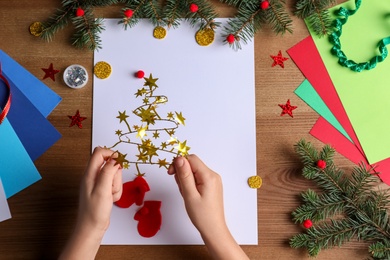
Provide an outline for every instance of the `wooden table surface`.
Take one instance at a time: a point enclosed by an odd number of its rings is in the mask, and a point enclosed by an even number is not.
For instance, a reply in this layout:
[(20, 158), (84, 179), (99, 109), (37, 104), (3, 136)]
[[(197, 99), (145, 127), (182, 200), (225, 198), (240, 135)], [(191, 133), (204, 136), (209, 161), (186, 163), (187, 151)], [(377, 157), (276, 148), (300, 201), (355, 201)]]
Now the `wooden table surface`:
[[(263, 186), (258, 191), (258, 246), (242, 246), (251, 259), (309, 259), (306, 251), (289, 248), (289, 239), (302, 229), (291, 221), (291, 213), (299, 204), (299, 193), (314, 185), (305, 179), (300, 174), (301, 164), (293, 149), (294, 144), (302, 138), (312, 142), (319, 148), (323, 145), (308, 134), (318, 115), (292, 92), (303, 81), (304, 77), (291, 59), (286, 61), (284, 69), (278, 66), (272, 67), (271, 55), (276, 55), (280, 49), (284, 55), (288, 57), (286, 50), (295, 45), (309, 34), (302, 20), (293, 17), (294, 33), (277, 36), (266, 28), (255, 36), (256, 110), (257, 142), (257, 172), (263, 179)], [(41, 180), (7, 200), (12, 214), (12, 219), (0, 223), (0, 259), (56, 259), (74, 226), (77, 210), (79, 182), (91, 152), (92, 80), (83, 89), (75, 90), (67, 88), (57, 73), (55, 82), (49, 79), (42, 81), (64, 99), (48, 118), (61, 134), (62, 138), (35, 162), (42, 176)], [(52, 42), (48, 43), (29, 34), (28, 27), (33, 21), (44, 21), (59, 7), (61, 1), (43, 0), (30, 1), (26, 0), (12, 1), (0, 0), (0, 48), (8, 54), (38, 78), (42, 79), (44, 74), (41, 68), (47, 68), (50, 63), (63, 72), (66, 67), (72, 64), (82, 64), (92, 75), (93, 61), (93, 52), (86, 50), (75, 49), (70, 43), (71, 25), (57, 34)], [(101, 246), (96, 259), (210, 259), (205, 246)], [(367, 254), (367, 245), (359, 242), (352, 242), (342, 247), (321, 252), (317, 259), (363, 259)], [(88, 119), (83, 122), (83, 128), (69, 127), (68, 115), (73, 115), (77, 109)], [(288, 100), (299, 107), (294, 111), (294, 118), (287, 116), (280, 116), (281, 110), (278, 105)], [(119, 7), (96, 8), (96, 16), (113, 18), (118, 17)], [(234, 9), (213, 0), (221, 17), (229, 17), (234, 13)], [(335, 159), (335, 163), (347, 171), (354, 165), (337, 153)], [(295, 1), (289, 0), (287, 4), (291, 10)]]

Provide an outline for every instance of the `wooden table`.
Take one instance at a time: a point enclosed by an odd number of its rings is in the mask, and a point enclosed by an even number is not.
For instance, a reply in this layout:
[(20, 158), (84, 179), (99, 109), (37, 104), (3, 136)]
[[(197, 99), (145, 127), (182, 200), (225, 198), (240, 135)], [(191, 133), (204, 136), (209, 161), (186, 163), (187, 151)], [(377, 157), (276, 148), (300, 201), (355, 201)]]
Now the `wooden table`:
[[(300, 175), (301, 164), (293, 149), (293, 145), (302, 138), (312, 142), (319, 148), (323, 145), (308, 134), (318, 115), (294, 94), (293, 90), (303, 81), (304, 77), (291, 59), (285, 62), (285, 68), (271, 67), (272, 61), (269, 55), (276, 55), (280, 49), (284, 56), (288, 56), (285, 51), (309, 35), (302, 20), (294, 17), (294, 33), (276, 36), (267, 28), (257, 34), (255, 40), (257, 154), (258, 173), (263, 179), (263, 186), (258, 191), (258, 224), (259, 246), (242, 246), (251, 259), (308, 259), (306, 251), (289, 248), (289, 239), (302, 229), (291, 221), (291, 213), (299, 204), (299, 192), (314, 186)], [(79, 182), (91, 152), (92, 80), (83, 89), (75, 90), (66, 87), (58, 73), (55, 83), (49, 79), (43, 81), (64, 99), (48, 118), (63, 136), (58, 142), (35, 162), (42, 176), (42, 180), (12, 197), (8, 200), (13, 219), (0, 223), (0, 259), (55, 259), (58, 255), (71, 232), (75, 221), (77, 210)], [(93, 66), (93, 52), (77, 49), (70, 45), (71, 26), (57, 34), (52, 42), (48, 43), (29, 34), (28, 27), (33, 21), (45, 21), (60, 5), (60, 1), (40, 0), (33, 1), (23, 0), (16, 1), (0, 0), (0, 48), (7, 53), (38, 78), (42, 78), (44, 74), (41, 68), (48, 67), (51, 62), (62, 71), (71, 64), (82, 64), (91, 74)], [(96, 259), (210, 259), (205, 246), (102, 246)], [(357, 242), (352, 242), (343, 247), (321, 252), (317, 259), (363, 259), (367, 254), (367, 245)], [(288, 99), (299, 108), (294, 111), (294, 118), (280, 115), (281, 109), (277, 106)], [(83, 128), (69, 127), (68, 115), (74, 115), (77, 109), (88, 119), (83, 122)], [(97, 8), (96, 15), (106, 17), (118, 17), (118, 7)], [(213, 0), (221, 16), (229, 16), (234, 13), (234, 9)], [(335, 162), (341, 167), (348, 170), (353, 166), (348, 160), (336, 154)], [(295, 1), (287, 1), (287, 5), (292, 8)]]

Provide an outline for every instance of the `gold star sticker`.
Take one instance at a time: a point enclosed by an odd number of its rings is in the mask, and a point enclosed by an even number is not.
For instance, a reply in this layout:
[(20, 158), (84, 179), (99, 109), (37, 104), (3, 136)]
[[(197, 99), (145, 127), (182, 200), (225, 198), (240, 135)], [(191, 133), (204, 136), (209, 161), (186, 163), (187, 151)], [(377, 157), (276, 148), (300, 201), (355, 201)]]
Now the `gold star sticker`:
[(146, 122), (148, 124), (153, 124), (155, 123), (155, 119), (156, 115), (154, 111), (151, 109), (150, 108), (148, 109), (141, 108), (138, 114), (137, 112), (137, 114), (140, 118), (141, 116), (141, 121), (144, 122)]
[(145, 105), (149, 103), (149, 98), (145, 98), (144, 97), (143, 102)]
[(179, 142), (178, 146), (174, 147), (176, 149), (183, 155), (187, 155), (189, 150), (190, 150), (190, 146), (189, 148), (186, 144), (186, 141), (182, 142)]
[(162, 142), (161, 145), (162, 150), (163, 149), (167, 148), (168, 144), (166, 142)]
[(118, 153), (118, 157), (116, 158), (112, 158), (117, 162), (114, 165), (114, 166), (118, 164), (120, 164), (121, 168), (124, 168), (124, 164), (126, 163), (130, 163), (129, 162), (126, 158), (127, 154), (123, 154), (119, 152), (116, 153)]
[(174, 118), (174, 114), (171, 112), (170, 111), (167, 115), (168, 120), (169, 119), (173, 119)]
[(172, 130), (168, 130), (167, 132), (169, 136), (171, 136), (175, 134), (175, 130), (173, 128)]
[(148, 158), (149, 157), (145, 154), (140, 153), (140, 154), (137, 155), (138, 159), (138, 161), (146, 162)]
[(119, 116), (115, 117), (119, 119), (120, 119), (120, 124), (122, 121), (126, 121), (126, 117), (127, 118), (130, 116), (126, 115), (126, 109), (122, 114), (119, 110), (118, 113), (119, 111)]
[(123, 168), (125, 169), (129, 169), (130, 164), (126, 162), (123, 164)]
[(163, 167), (167, 168), (168, 162), (167, 163), (166, 159), (161, 160), (160, 158), (158, 161), (159, 168)]
[(134, 130), (138, 130), (139, 128), (139, 126), (137, 125), (133, 125)]
[(172, 137), (172, 135), (168, 141), (168, 144), (171, 145), (173, 145), (177, 143), (177, 139)]
[(153, 134), (153, 138), (157, 139), (158, 138), (159, 138), (160, 133), (156, 130)]
[(185, 118), (183, 117), (182, 112), (179, 113), (175, 112), (176, 114), (176, 120), (177, 120), (179, 124), (185, 125)]
[(149, 78), (144, 77), (145, 81), (144, 86), (149, 86), (149, 88), (156, 87), (158, 86), (155, 84), (158, 79), (159, 78), (153, 78), (152, 74), (150, 74)]
[(142, 139), (143, 139), (144, 136), (146, 136), (146, 131), (148, 128), (148, 126), (144, 126), (146, 127), (142, 127), (137, 130), (137, 134), (136, 137), (138, 137)]
[(115, 130), (115, 134), (119, 136), (123, 133), (122, 132), (121, 130), (117, 130), (116, 132)]

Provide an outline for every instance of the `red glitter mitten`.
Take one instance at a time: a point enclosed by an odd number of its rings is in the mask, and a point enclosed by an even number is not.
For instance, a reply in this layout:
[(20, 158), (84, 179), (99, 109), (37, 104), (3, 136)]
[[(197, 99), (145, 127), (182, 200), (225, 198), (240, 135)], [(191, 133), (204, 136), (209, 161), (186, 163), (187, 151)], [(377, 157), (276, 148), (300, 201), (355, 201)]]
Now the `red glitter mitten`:
[(135, 221), (139, 221), (137, 228), (140, 235), (147, 238), (152, 237), (159, 231), (162, 223), (162, 216), (160, 211), (161, 205), (161, 201), (145, 201), (144, 206), (137, 211), (134, 217)]
[(131, 207), (130, 206), (134, 203), (139, 206), (142, 205), (144, 198), (146, 192), (150, 190), (149, 186), (145, 179), (141, 176), (137, 176), (133, 181), (127, 182), (123, 184), (123, 189), (121, 198), (117, 201), (115, 203), (118, 207), (125, 208)]

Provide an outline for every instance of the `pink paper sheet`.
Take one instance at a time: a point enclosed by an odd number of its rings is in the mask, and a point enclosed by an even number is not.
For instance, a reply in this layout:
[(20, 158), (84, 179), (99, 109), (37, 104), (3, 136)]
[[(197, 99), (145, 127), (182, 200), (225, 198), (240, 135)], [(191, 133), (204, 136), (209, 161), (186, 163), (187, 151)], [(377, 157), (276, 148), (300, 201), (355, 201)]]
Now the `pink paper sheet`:
[[(337, 151), (355, 163), (363, 162), (368, 164), (365, 156), (355, 133), (347, 115), (330, 78), (319, 53), (311, 36), (309, 36), (296, 45), (289, 49), (287, 52), (298, 67), (314, 88), (354, 142), (353, 144), (343, 136), (331, 125), (325, 120), (321, 118), (317, 121), (310, 133), (322, 142), (331, 144)], [(378, 162), (374, 166), (376, 172), (381, 172), (380, 177), (386, 184), (390, 185), (390, 158)]]

